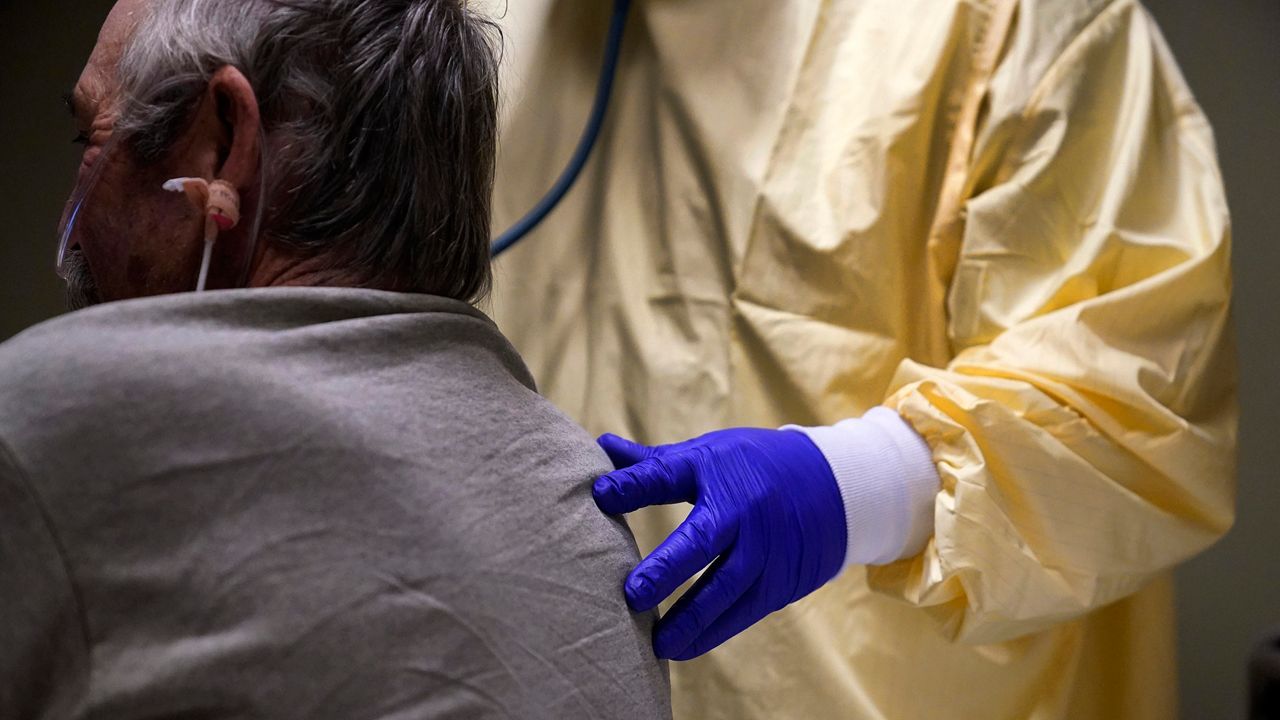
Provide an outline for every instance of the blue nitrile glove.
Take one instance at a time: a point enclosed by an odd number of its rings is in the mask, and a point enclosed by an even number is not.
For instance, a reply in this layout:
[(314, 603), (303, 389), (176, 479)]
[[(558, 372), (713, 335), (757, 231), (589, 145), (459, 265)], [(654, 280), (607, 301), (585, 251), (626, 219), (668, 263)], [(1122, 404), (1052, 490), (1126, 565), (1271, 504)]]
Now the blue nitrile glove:
[(650, 505), (689, 502), (695, 505), (686, 521), (632, 571), (625, 584), (626, 600), (636, 612), (652, 609), (705, 566), (711, 567), (659, 622), (654, 637), (655, 653), (663, 659), (687, 660), (706, 653), (773, 612), (799, 600), (832, 579), (841, 570), (847, 547), (846, 516), (839, 489), (827, 459), (803, 432), (742, 428), (718, 431), (684, 443), (648, 448), (610, 434), (598, 441), (619, 470), (599, 478), (593, 487), (596, 503), (607, 514), (625, 514)]

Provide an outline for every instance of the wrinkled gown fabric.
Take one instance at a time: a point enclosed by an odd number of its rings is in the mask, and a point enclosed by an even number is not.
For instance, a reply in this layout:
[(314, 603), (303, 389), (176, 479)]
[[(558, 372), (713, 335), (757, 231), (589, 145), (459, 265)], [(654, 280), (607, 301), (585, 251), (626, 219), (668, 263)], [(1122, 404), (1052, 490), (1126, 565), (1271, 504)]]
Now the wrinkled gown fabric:
[[(580, 185), (542, 228), (499, 262), (494, 316), (524, 356), (546, 395), (594, 433), (612, 432), (648, 444), (677, 442), (728, 426), (830, 425), (886, 403), (929, 442), (942, 483), (934, 505), (935, 535), (922, 554), (887, 566), (853, 570), (697, 661), (673, 666), (675, 715), (683, 720), (762, 718), (1168, 718), (1177, 713), (1170, 568), (1214, 543), (1233, 523), (1236, 378), (1229, 314), (1229, 219), (1211, 131), (1148, 12), (1133, 0), (641, 0), (635, 4), (608, 129)], [(507, 101), (496, 204), (499, 227), (514, 219), (542, 193), (571, 150), (592, 95), (609, 8), (573, 0), (510, 2)], [(629, 517), (646, 551), (677, 527), (688, 505)]]
[(668, 680), (650, 648), (651, 617), (631, 615), (619, 591), (638, 554), (626, 527), (598, 513), (590, 494), (591, 481), (610, 464), (591, 438), (534, 392), (525, 366), (487, 317), (455, 300), (358, 290), (276, 289), (193, 294), (104, 305), (40, 325), (0, 347), (0, 717), (8, 720), (199, 718), (221, 719), (669, 718)]

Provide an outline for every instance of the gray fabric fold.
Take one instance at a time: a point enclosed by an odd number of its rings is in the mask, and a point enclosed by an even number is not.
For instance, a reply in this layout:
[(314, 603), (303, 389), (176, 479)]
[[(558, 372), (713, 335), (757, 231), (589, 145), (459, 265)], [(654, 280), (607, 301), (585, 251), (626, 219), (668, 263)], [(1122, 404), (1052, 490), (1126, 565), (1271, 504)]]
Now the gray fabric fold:
[(0, 625), (0, 718), (38, 718), (669, 718), (667, 674), (650, 650), (651, 616), (630, 615), (619, 588), (638, 553), (627, 527), (598, 513), (590, 497), (590, 481), (611, 467), (592, 439), (535, 393), (525, 365), (485, 315), (455, 300), (359, 290), (301, 288), (214, 292), (108, 304), (45, 323), (0, 346)]

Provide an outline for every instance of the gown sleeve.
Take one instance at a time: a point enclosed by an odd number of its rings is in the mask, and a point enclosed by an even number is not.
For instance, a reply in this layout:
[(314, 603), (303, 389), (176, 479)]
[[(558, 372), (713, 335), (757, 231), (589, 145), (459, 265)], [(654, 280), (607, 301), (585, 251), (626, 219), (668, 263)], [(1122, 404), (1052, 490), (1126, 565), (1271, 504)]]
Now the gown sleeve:
[(1151, 18), (1136, 2), (1116, 2), (1094, 20), (1051, 66), (997, 157), (980, 147), (970, 162), (988, 177), (966, 194), (959, 253), (948, 296), (948, 336), (955, 359), (941, 369), (908, 360), (899, 365), (886, 402), (927, 440), (942, 482), (933, 506), (935, 533), (923, 554), (868, 571), (871, 587), (925, 608), (955, 640), (978, 643), (1007, 640), (1074, 618), (1135, 592), (1153, 577), (1210, 546), (1233, 524), (1237, 408), (1234, 342), (1230, 318), (1230, 224), (1211, 131)]

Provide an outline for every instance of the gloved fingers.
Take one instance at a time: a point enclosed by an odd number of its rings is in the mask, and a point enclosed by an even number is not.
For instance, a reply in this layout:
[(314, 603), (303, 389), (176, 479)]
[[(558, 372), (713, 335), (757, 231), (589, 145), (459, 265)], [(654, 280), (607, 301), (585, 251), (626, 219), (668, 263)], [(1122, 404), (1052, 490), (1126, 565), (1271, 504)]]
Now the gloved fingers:
[(703, 574), (690, 590), (683, 595), (658, 623), (654, 639), (655, 654), (660, 658), (669, 659), (679, 655), (756, 584), (763, 570), (763, 562), (757, 554), (730, 550), (727, 554), (721, 555)]
[(653, 505), (693, 502), (697, 496), (696, 473), (693, 464), (676, 458), (652, 457), (632, 466), (609, 473), (597, 479), (593, 486), (593, 496), (598, 507), (605, 513), (611, 515), (625, 514)]
[(732, 531), (702, 507), (696, 507), (686, 520), (631, 572), (625, 584), (624, 591), (629, 606), (638, 613), (651, 610), (728, 548), (733, 539)]
[(597, 443), (606, 453), (616, 468), (621, 469), (626, 468), (656, 455), (659, 449), (637, 443), (613, 434), (605, 434), (598, 438)]
[(758, 582), (738, 599), (736, 603), (722, 614), (704, 631), (681, 651), (669, 659), (683, 662), (694, 659), (709, 652), (757, 623), (772, 612), (764, 602), (762, 584)]

